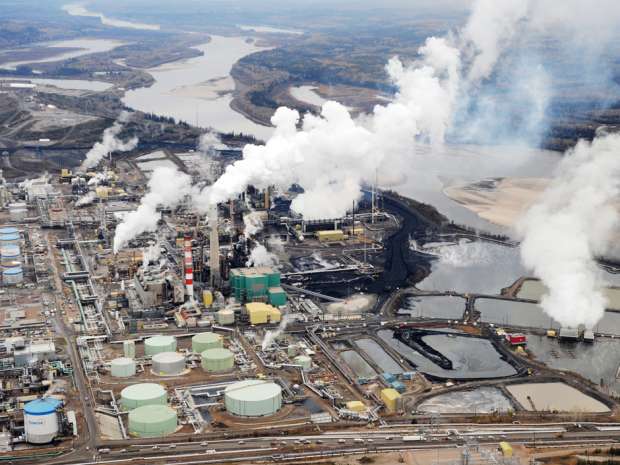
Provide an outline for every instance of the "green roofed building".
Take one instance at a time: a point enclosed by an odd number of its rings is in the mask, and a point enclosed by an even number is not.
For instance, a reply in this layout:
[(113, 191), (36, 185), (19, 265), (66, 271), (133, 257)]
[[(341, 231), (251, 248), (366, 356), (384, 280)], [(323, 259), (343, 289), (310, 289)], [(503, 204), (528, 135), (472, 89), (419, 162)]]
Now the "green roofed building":
[(280, 286), (280, 273), (275, 271), (269, 267), (251, 267), (249, 268), (235, 268), (230, 271), (230, 284), (234, 295), (237, 300), (242, 303), (249, 302), (268, 302), (272, 305), (278, 306), (286, 304), (286, 294)]

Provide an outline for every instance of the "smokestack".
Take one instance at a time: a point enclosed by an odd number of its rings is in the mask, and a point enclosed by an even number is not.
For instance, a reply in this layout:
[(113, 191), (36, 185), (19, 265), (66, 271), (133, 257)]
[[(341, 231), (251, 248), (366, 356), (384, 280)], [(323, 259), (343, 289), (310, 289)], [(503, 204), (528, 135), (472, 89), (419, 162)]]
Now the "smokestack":
[(186, 291), (190, 302), (194, 301), (193, 282), (193, 265), (192, 244), (190, 235), (186, 234), (184, 238), (184, 261), (185, 277)]
[(264, 191), (264, 206), (265, 210), (269, 210), (270, 208), (270, 189), (268, 186)]
[(218, 214), (217, 205), (211, 205), (209, 213), (209, 221), (211, 230), (210, 233), (210, 283), (213, 288), (220, 284), (221, 277), (220, 272), (219, 249), (218, 224)]

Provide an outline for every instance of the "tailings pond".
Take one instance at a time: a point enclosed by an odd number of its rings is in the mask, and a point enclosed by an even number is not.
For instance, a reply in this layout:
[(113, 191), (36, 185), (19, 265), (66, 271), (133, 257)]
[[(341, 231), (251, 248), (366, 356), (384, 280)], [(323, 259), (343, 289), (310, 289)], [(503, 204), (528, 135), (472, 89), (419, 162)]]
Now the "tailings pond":
[(518, 371), (504, 359), (491, 342), (485, 339), (473, 337), (455, 333), (450, 334), (423, 332), (414, 335), (416, 349), (411, 343), (407, 343), (395, 337), (395, 332), (391, 330), (381, 330), (376, 334), (394, 350), (420, 371), (427, 375), (441, 379), (452, 379), (456, 380), (481, 379), (507, 377), (515, 375)]
[(493, 387), (481, 387), (472, 390), (464, 391), (456, 391), (438, 395), (430, 398), (417, 406), (416, 410), (420, 412), (429, 413), (454, 414), (460, 413), (473, 414), (486, 414), (496, 412), (506, 412), (510, 410), (514, 410), (514, 407), (509, 399), (500, 389)]
[(465, 309), (465, 299), (454, 296), (407, 296), (403, 301), (401, 308), (397, 310), (398, 315), (406, 315), (411, 318), (462, 319)]
[[(481, 312), (480, 322), (491, 323), (498, 325), (542, 329), (559, 329), (561, 325), (542, 310), (540, 306), (533, 303), (505, 300), (478, 298), (475, 302), (475, 309)], [(595, 333), (601, 333), (607, 335), (620, 336), (620, 313), (616, 311), (606, 311), (602, 319), (592, 328)]]
[(382, 373), (402, 374), (405, 370), (377, 343), (377, 342), (369, 338), (355, 340), (355, 345), (364, 352), (369, 359), (373, 361), (374, 364), (380, 367)]
[(483, 241), (469, 241), (463, 240), (456, 244), (439, 245), (428, 251), (437, 255), (438, 259), (432, 262), (430, 275), (416, 285), (420, 289), (430, 291), (453, 291), (461, 293), (475, 293), (493, 295), (498, 295), (502, 289), (512, 284), (519, 278), (527, 274), (520, 261), (519, 248), (511, 247)]
[(528, 350), (532, 352), (536, 359), (555, 369), (570, 371), (577, 373), (598, 385), (603, 381), (604, 391), (620, 396), (620, 380), (616, 378), (620, 362), (620, 340), (604, 338), (597, 338), (594, 343), (572, 342), (563, 342), (544, 336), (528, 335)]
[(361, 355), (356, 352), (352, 350), (340, 352), (340, 356), (346, 363), (351, 369), (358, 378), (371, 379), (377, 376), (377, 372), (365, 361)]

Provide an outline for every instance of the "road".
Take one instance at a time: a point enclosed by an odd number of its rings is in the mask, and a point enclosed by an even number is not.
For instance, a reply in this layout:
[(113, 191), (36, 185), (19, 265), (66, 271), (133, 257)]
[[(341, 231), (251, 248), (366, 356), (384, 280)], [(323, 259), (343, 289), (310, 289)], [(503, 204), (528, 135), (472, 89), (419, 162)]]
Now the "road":
[(87, 427), (85, 431), (83, 427), (79, 432), (80, 436), (80, 445), (76, 452), (87, 448), (91, 450), (95, 450), (97, 443), (97, 434), (98, 430), (92, 402), (92, 398), (82, 362), (77, 350), (76, 339), (74, 332), (67, 325), (60, 309), (64, 308), (64, 296), (62, 292), (63, 286), (61, 278), (61, 270), (58, 269), (58, 261), (55, 259), (54, 248), (51, 243), (50, 235), (46, 233), (46, 240), (48, 249), (49, 259), (54, 271), (53, 274), (56, 291), (54, 294), (55, 305), (57, 310), (52, 320), (56, 334), (67, 341), (67, 349), (73, 369), (73, 373), (76, 386)]
[(610, 444), (620, 442), (620, 426), (616, 425), (618, 429), (569, 431), (566, 426), (543, 425), (539, 426), (521, 425), (486, 425), (488, 426), (444, 428), (433, 432), (417, 428), (395, 428), (371, 431), (330, 432), (321, 434), (288, 436), (273, 436), (243, 439), (231, 439), (197, 442), (169, 442), (165, 441), (147, 445), (128, 445), (118, 446), (99, 454), (96, 462), (67, 459), (56, 462), (71, 465), (88, 465), (96, 463), (168, 463), (173, 464), (226, 463), (260, 459), (282, 461), (320, 456), (397, 451), (412, 449), (443, 449), (456, 448), (473, 439), (479, 444), (495, 448), (501, 440), (506, 440), (513, 444), (544, 447), (579, 447)]

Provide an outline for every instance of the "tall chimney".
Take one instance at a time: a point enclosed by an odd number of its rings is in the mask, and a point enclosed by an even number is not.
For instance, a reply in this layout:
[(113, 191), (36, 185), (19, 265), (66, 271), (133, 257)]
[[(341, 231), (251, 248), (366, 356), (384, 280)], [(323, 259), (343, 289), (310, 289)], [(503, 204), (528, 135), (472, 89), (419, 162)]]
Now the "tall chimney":
[(185, 277), (186, 291), (190, 301), (194, 301), (193, 282), (193, 268), (192, 241), (190, 234), (186, 234), (184, 238), (184, 261)]
[(210, 233), (210, 283), (213, 288), (220, 284), (220, 271), (219, 248), (218, 223), (218, 212), (217, 205), (211, 205), (209, 212), (209, 221), (211, 230)]

